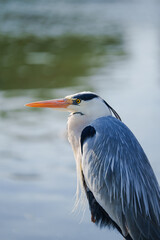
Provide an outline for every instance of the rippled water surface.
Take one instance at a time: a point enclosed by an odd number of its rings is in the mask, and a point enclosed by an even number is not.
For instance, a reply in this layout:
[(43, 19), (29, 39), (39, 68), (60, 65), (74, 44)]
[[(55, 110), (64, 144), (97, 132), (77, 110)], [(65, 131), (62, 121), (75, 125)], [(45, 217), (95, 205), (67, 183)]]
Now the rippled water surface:
[(106, 229), (99, 229), (90, 222), (90, 214), (86, 206), (86, 212), (72, 213), (76, 188), (76, 178), (75, 163), (71, 149), (66, 136), (66, 125), (68, 114), (63, 112), (59, 112), (49, 109), (31, 109), (24, 107), (25, 103), (37, 100), (62, 97), (83, 90), (89, 90), (97, 92), (114, 108), (137, 137), (142, 145), (160, 183), (160, 153), (159, 149), (160, 135), (160, 78), (159, 63), (160, 57), (159, 40), (160, 6), (158, 1), (111, 1), (45, 1), (8, 0), (0, 2), (0, 49), (1, 53), (0, 62), (0, 193), (0, 239), (8, 240), (31, 239), (61, 239), (112, 239), (117, 240), (123, 238), (115, 231), (110, 231)]

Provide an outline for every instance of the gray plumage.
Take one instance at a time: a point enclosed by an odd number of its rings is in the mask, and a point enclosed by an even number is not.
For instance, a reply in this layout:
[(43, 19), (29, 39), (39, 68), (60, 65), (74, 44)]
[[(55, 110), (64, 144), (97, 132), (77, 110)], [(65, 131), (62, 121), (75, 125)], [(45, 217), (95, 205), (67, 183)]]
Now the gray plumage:
[(90, 137), (84, 141), (83, 145), (82, 168), (85, 180), (88, 187), (97, 201), (109, 215), (120, 227), (124, 236), (129, 232), (130, 236), (135, 240), (156, 240), (160, 239), (160, 189), (154, 173), (142, 148), (133, 134), (123, 123), (113, 117), (112, 116), (98, 118), (89, 125), (95, 129), (96, 133), (93, 137)]

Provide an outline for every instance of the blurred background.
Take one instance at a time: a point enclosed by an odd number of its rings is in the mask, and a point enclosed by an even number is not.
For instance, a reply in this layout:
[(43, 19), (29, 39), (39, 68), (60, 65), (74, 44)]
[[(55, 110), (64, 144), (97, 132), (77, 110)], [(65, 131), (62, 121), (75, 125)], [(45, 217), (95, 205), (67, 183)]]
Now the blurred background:
[(122, 238), (117, 232), (104, 229), (100, 230), (90, 222), (90, 215), (87, 205), (85, 213), (79, 211), (73, 214), (72, 209), (75, 201), (76, 181), (75, 163), (71, 149), (66, 137), (66, 123), (68, 114), (48, 109), (30, 109), (23, 106), (28, 102), (61, 97), (84, 90), (94, 91), (105, 99), (119, 114), (124, 122), (134, 133), (142, 145), (160, 183), (160, 152), (159, 148), (160, 138), (160, 1), (156, 0), (80, 0), (0, 0), (0, 238), (4, 240), (35, 239), (57, 240), (92, 239), (110, 239), (117, 240)]

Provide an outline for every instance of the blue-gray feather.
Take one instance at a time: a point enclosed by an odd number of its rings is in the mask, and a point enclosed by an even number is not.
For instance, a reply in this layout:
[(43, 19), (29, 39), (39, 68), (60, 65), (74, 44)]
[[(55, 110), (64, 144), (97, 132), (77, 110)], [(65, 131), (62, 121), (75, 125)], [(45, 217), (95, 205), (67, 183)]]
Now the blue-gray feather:
[(91, 186), (91, 191), (95, 197), (98, 193), (103, 199), (102, 192), (106, 191), (106, 201), (110, 201), (117, 222), (120, 226), (126, 228), (133, 239), (140, 240), (156, 240), (160, 239), (160, 188), (149, 162), (141, 146), (131, 131), (120, 121), (113, 117), (109, 116), (110, 117), (103, 117), (96, 120), (90, 124), (96, 131), (96, 134), (91, 138), (86, 139), (82, 146), (83, 153), (82, 164), (83, 169), (87, 164), (87, 168), (83, 170), (86, 183)]

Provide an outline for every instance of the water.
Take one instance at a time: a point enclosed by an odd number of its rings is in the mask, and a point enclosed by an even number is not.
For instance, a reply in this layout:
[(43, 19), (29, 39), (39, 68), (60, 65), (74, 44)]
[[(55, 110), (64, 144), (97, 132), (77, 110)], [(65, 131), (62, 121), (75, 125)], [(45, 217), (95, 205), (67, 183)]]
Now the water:
[(31, 109), (23, 107), (25, 103), (36, 100), (62, 97), (83, 90), (92, 90), (99, 94), (115, 108), (125, 122), (138, 138), (149, 158), (159, 182), (160, 182), (159, 152), (160, 132), (159, 124), (160, 120), (160, 96), (159, 53), (159, 11), (160, 7), (158, 1), (133, 1), (129, 3), (125, 1), (106, 2), (102, 1), (67, 1), (33, 1), (0, 1), (0, 47), (1, 51), (0, 68), (0, 183), (1, 194), (0, 199), (0, 238), (6, 240), (13, 239), (89, 239), (122, 239), (118, 233), (105, 229), (99, 230), (90, 221), (90, 214), (87, 207), (85, 214), (71, 214), (74, 203), (74, 196), (76, 188), (76, 175), (74, 158), (66, 137), (66, 129), (67, 113), (53, 111), (49, 109)]

